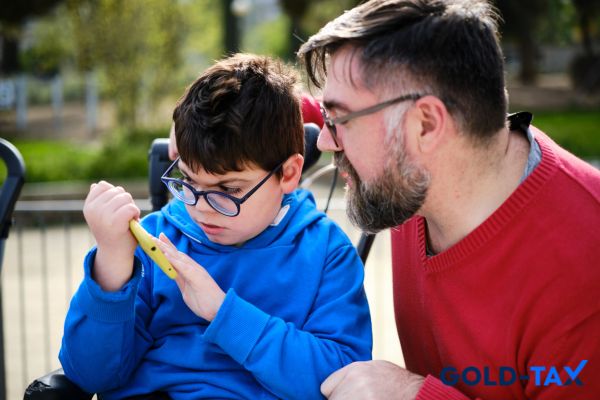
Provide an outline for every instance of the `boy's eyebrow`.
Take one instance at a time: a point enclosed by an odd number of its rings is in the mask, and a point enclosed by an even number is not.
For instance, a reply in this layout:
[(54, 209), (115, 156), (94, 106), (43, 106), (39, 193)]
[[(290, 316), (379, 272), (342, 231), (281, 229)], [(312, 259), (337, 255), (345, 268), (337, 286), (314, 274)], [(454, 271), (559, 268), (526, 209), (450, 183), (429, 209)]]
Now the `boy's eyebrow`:
[[(239, 178), (238, 177), (234, 178), (226, 178), (218, 181), (207, 186), (217, 186), (225, 184), (238, 183), (247, 183), (251, 181), (251, 180), (243, 178)], [(188, 171), (186, 171), (187, 167), (185, 168), (181, 168), (181, 161), (177, 166), (182, 173), (188, 177), (190, 177), (190, 175)]]

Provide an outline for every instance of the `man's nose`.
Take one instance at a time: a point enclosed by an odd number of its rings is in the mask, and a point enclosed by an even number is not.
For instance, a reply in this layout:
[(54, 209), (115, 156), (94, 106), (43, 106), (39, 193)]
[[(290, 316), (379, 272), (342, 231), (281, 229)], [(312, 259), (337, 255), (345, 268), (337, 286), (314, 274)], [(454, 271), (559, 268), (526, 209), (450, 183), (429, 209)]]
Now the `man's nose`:
[(317, 142), (317, 146), (319, 150), (326, 152), (334, 152), (341, 151), (342, 147), (339, 144), (339, 137), (338, 140), (338, 144), (334, 141), (333, 137), (329, 128), (324, 124), (319, 134)]

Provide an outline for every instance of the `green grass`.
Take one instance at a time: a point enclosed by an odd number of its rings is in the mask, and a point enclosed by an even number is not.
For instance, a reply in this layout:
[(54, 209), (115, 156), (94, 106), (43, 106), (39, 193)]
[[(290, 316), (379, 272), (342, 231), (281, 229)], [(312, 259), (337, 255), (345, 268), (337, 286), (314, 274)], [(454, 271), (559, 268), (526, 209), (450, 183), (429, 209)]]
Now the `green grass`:
[(534, 117), (533, 124), (555, 140), (559, 144), (566, 149), (578, 156), (585, 159), (596, 158), (600, 158), (600, 111), (582, 110), (568, 110), (570, 111), (550, 112), (538, 112), (534, 113)]

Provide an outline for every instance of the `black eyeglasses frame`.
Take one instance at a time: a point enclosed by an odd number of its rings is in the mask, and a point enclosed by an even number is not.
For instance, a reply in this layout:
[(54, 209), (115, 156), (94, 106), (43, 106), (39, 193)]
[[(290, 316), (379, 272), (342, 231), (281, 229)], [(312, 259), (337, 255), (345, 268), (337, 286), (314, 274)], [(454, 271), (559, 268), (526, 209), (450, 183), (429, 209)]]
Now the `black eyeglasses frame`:
[[(251, 196), (276, 172), (281, 169), (285, 161), (278, 164), (275, 168), (247, 193), (242, 198), (238, 198), (224, 192), (213, 190), (201, 191), (197, 190), (191, 185), (179, 179), (170, 177), (168, 176), (177, 165), (180, 159), (178, 157), (166, 170), (161, 177), (161, 181), (165, 184), (172, 195), (179, 200), (188, 205), (195, 206), (202, 196), (209, 206), (221, 214), (230, 217), (234, 217), (239, 215), (242, 204)], [(214, 205), (212, 203), (209, 197), (210, 194), (222, 196), (232, 201), (236, 206), (236, 212), (229, 214), (225, 213)], [(187, 187), (194, 196), (194, 201), (188, 201), (180, 195), (178, 191), (172, 186), (174, 183)]]

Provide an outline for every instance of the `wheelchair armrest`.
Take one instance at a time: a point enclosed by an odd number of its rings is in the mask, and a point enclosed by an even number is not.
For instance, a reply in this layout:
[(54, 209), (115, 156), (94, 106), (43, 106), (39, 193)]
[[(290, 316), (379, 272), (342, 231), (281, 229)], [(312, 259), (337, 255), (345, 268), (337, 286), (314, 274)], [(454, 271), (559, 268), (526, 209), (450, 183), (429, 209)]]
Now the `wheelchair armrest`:
[(72, 382), (64, 375), (63, 369), (59, 369), (33, 381), (27, 388), (24, 395), (24, 400), (57, 400), (61, 399), (80, 400), (90, 400), (94, 396), (84, 391)]

